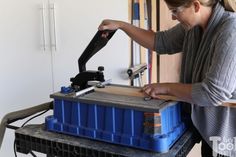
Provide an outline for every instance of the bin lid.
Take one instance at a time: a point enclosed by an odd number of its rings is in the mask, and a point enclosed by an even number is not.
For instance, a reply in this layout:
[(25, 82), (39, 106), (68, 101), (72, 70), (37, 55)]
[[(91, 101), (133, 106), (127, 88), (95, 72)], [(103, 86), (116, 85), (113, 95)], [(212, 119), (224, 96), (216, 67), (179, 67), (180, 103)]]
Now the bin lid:
[[(140, 88), (130, 86), (118, 85), (109, 85), (102, 89), (98, 89), (94, 91), (90, 92), (78, 97), (76, 97), (72, 94), (63, 94), (59, 92), (54, 94), (50, 95), (51, 98), (60, 99), (71, 101), (81, 102), (82, 103), (93, 104), (109, 106), (113, 106), (119, 108), (125, 108), (134, 109), (146, 112), (159, 112), (163, 109), (169, 106), (177, 104), (177, 102), (158, 99), (151, 99), (147, 101), (144, 100), (143, 94), (139, 94), (135, 91), (139, 90)], [(120, 95), (118, 92), (120, 89)]]

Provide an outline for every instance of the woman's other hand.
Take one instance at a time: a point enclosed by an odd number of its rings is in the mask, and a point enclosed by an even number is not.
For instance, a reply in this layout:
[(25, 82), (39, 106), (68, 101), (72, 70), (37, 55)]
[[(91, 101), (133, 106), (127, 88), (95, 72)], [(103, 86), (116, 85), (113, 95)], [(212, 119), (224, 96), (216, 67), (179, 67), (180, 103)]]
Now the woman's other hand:
[(120, 28), (121, 27), (121, 23), (123, 22), (114, 20), (107, 19), (105, 20), (103, 20), (99, 26), (98, 29), (101, 30), (116, 30)]

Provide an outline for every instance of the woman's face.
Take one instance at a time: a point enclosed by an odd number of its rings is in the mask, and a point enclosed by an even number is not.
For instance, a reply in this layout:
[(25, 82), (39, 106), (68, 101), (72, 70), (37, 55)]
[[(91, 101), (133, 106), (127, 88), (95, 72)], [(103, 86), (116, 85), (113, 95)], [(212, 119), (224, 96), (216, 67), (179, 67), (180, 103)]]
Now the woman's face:
[(173, 7), (169, 5), (168, 6), (168, 7), (171, 12), (173, 21), (174, 20), (178, 20), (183, 26), (186, 30), (188, 30), (192, 28), (198, 24), (197, 19), (197, 14), (194, 4), (192, 4), (188, 7), (183, 6), (177, 7)]

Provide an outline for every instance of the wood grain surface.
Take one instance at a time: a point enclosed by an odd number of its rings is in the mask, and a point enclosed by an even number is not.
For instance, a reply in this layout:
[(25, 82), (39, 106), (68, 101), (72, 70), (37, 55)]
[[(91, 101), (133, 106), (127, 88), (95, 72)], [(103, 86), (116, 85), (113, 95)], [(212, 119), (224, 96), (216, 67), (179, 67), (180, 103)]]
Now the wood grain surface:
[[(129, 87), (115, 86), (109, 85), (111, 86), (107, 86), (104, 88), (95, 88), (95, 92), (96, 91), (112, 94), (123, 95), (127, 96), (142, 97), (148, 97), (148, 96), (144, 94), (141, 90), (141, 88), (133, 87)], [(177, 97), (169, 95), (159, 95), (157, 96), (159, 99), (166, 100), (180, 101)], [(236, 107), (236, 102), (232, 102), (228, 101), (228, 102), (223, 103), (223, 106)]]

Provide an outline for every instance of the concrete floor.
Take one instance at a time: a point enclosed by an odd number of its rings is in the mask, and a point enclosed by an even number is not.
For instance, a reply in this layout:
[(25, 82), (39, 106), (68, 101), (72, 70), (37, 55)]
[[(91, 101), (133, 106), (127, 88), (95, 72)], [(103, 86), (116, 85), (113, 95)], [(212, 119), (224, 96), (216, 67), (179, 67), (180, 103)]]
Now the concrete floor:
[(188, 157), (200, 157), (201, 155), (201, 143), (199, 144), (195, 144), (195, 146), (193, 148), (187, 156)]

